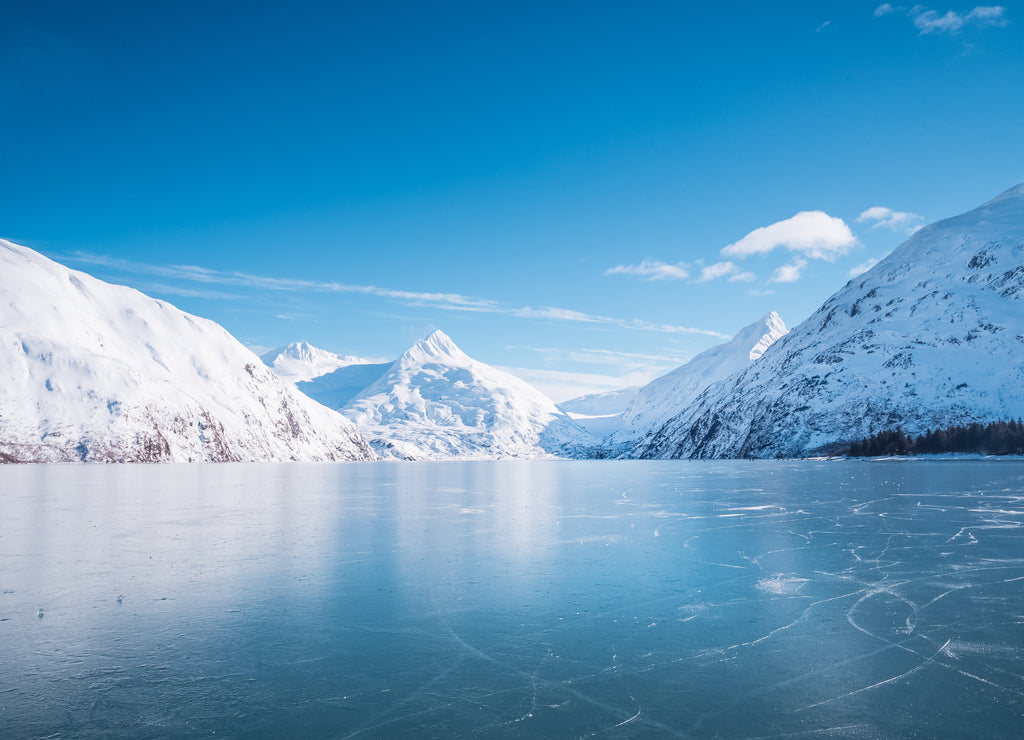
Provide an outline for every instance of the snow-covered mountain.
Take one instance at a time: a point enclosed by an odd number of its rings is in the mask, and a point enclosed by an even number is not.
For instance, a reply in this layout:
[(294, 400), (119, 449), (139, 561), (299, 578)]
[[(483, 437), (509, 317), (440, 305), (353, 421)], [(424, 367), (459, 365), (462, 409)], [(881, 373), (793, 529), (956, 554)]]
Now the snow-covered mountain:
[(382, 454), (408, 459), (537, 457), (555, 454), (568, 454), (594, 441), (546, 396), (518, 378), (465, 355), (444, 332), (437, 331), (411, 347), (353, 399), (340, 408)]
[(707, 389), (687, 412), (666, 422), (637, 452), (643, 457), (763, 457), (796, 456), (839, 448), (844, 443), (896, 425), (912, 435), (940, 426), (1024, 416), (1024, 184), (1013, 187), (977, 209), (923, 228), (865, 274), (851, 280), (808, 319), (775, 344), (747, 370)]
[(307, 398), (277, 376), (215, 322), (190, 315), (128, 287), (109, 284), (63, 266), (27, 248), (0, 239), (0, 461), (196, 461), (351, 460), (374, 458), (372, 451), (348, 420)]
[(290, 383), (307, 382), (341, 368), (356, 365), (371, 364), (370, 360), (348, 355), (340, 355), (315, 347), (306, 342), (293, 342), (263, 354), (260, 359), (282, 379)]
[(768, 348), (788, 332), (780, 316), (774, 311), (739, 331), (730, 341), (713, 347), (699, 354), (685, 364), (641, 388), (619, 418), (618, 424), (608, 443), (611, 452), (630, 455), (633, 448), (645, 449), (649, 439), (668, 421), (685, 413), (706, 388), (745, 369), (761, 357)]

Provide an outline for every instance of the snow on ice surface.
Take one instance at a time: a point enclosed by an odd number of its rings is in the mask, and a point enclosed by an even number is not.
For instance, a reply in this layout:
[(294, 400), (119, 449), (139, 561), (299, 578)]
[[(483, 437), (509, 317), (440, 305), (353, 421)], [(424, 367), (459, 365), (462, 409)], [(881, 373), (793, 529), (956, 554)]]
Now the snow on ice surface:
[(778, 341), (745, 371), (707, 388), (687, 410), (642, 438), (634, 454), (643, 457), (758, 457), (799, 456), (898, 426), (915, 435), (935, 427), (1024, 416), (1024, 183), (968, 213), (923, 228), (873, 268), (849, 282), (806, 321)]
[(863, 462), (502, 461), (392, 465), (32, 466), (1, 467), (0, 618), (2, 722), (11, 737), (81, 736), (534, 737), (1020, 737), (1024, 691), (1024, 462), (914, 460)]
[[(468, 357), (442, 331), (436, 331), (411, 347), (371, 384), (338, 409), (368, 437), (380, 454), (409, 459), (540, 457), (556, 454), (569, 454), (595, 441), (543, 394), (515, 376)], [(330, 391), (326, 385), (332, 376), (325, 376), (302, 388), (328, 400)]]
[(343, 417), (313, 402), (277, 378), (257, 357), (212, 321), (193, 316), (125, 286), (112, 285), (60, 265), (27, 248), (0, 239), (0, 378), (0, 459), (20, 461), (178, 461), (367, 459), (373, 456), (366, 443)]

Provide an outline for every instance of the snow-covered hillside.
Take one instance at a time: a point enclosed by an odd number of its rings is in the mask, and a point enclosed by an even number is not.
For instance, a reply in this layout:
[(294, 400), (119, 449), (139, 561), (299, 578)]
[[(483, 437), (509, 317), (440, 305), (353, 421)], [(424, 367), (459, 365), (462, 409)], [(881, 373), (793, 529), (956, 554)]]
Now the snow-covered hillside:
[(572, 454), (593, 440), (547, 397), (518, 378), (465, 355), (444, 332), (437, 331), (410, 348), (377, 379), (339, 410), (354, 422), (380, 453), (400, 458), (413, 459), (537, 457), (555, 454)]
[(1024, 184), (1013, 187), (979, 208), (923, 228), (868, 272), (850, 281), (808, 319), (775, 344), (747, 370), (707, 389), (689, 411), (665, 423), (637, 452), (642, 457), (762, 457), (797, 456), (832, 449), (844, 443), (896, 425), (912, 435), (944, 425), (1024, 416)]
[(261, 360), (286, 382), (293, 383), (309, 381), (344, 367), (355, 365), (368, 364), (372, 361), (353, 356), (335, 354), (315, 347), (306, 342), (293, 342), (261, 355)]
[(648, 441), (667, 421), (685, 413), (706, 388), (747, 368), (773, 344), (788, 332), (780, 316), (774, 311), (739, 331), (730, 341), (704, 351), (685, 364), (641, 388), (620, 417), (617, 428), (607, 443), (612, 453), (630, 455), (633, 448), (645, 449)]
[(123, 286), (109, 284), (60, 265), (27, 248), (0, 239), (0, 461), (190, 461), (355, 460), (375, 457), (348, 420), (308, 399), (278, 377), (220, 326)]

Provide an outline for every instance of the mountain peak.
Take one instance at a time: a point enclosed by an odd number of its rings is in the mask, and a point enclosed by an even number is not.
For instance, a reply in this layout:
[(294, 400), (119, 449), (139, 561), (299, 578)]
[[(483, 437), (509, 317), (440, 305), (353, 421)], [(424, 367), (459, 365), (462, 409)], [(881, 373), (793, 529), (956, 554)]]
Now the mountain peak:
[(327, 352), (312, 345), (305, 341), (299, 341), (290, 343), (274, 349), (262, 355), (261, 358), (266, 364), (272, 366), (277, 359), (284, 357), (299, 360), (311, 361), (329, 354)]
[(308, 381), (347, 366), (367, 364), (367, 360), (356, 356), (340, 355), (316, 347), (305, 341), (297, 341), (277, 348), (261, 355), (260, 359), (280, 377), (291, 383)]
[(440, 330), (436, 330), (430, 335), (413, 345), (402, 357), (418, 362), (430, 360), (449, 359), (467, 360), (467, 356), (463, 353), (450, 337)]

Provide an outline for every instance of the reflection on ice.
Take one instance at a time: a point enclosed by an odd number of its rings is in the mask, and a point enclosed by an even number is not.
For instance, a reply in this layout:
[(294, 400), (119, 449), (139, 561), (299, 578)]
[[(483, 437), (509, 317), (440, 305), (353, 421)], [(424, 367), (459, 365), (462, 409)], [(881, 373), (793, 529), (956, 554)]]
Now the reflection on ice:
[(6, 668), (0, 674), (0, 724), (17, 736), (56, 735), (153, 736), (206, 734), (331, 736), (764, 737), (1019, 736), (1024, 722), (1024, 465), (1012, 461), (776, 463), (538, 462), (370, 465), (55, 467), (0, 468), (0, 636)]

